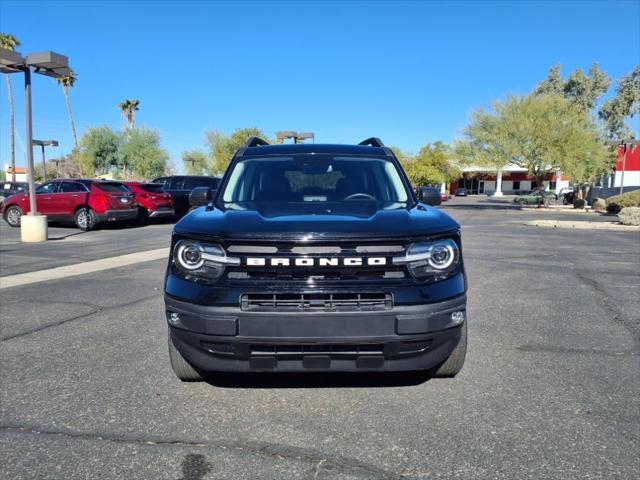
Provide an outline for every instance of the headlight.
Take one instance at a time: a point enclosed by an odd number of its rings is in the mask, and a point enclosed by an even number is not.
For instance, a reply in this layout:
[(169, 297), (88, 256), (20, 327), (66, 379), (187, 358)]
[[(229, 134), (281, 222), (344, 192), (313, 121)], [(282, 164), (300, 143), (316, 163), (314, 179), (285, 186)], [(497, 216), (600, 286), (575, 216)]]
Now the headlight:
[(180, 267), (185, 270), (190, 271), (198, 270), (204, 264), (204, 260), (202, 256), (204, 249), (201, 244), (194, 242), (180, 241), (176, 246), (174, 258)]
[(454, 241), (450, 239), (445, 239), (432, 242), (425, 242), (415, 243), (409, 246), (404, 257), (394, 257), (393, 264), (406, 264), (409, 270), (414, 277), (422, 279), (430, 277), (434, 280), (438, 280), (446, 278), (458, 265), (460, 256), (458, 244)]
[(220, 277), (224, 271), (226, 265), (236, 265), (240, 262), (238, 258), (227, 257), (225, 251), (218, 245), (204, 243), (192, 240), (180, 240), (175, 244), (173, 255), (173, 261), (177, 268), (189, 278), (201, 278), (209, 280), (214, 280)]

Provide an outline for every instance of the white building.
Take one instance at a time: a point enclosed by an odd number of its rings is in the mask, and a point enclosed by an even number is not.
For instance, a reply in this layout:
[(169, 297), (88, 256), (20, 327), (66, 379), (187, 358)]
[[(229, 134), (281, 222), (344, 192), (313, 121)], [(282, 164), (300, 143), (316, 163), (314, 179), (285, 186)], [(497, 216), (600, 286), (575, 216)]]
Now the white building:
[[(470, 194), (482, 194), (498, 196), (507, 195), (515, 195), (528, 192), (540, 187), (528, 174), (527, 169), (511, 165), (497, 171), (486, 167), (466, 167), (462, 169), (462, 177), (450, 184), (450, 192), (454, 193), (458, 188), (466, 188)], [(559, 170), (546, 175), (542, 185), (545, 190), (553, 190), (559, 193), (572, 188), (569, 176), (563, 175)]]
[[(15, 167), (15, 182), (27, 182), (27, 171), (25, 167)], [(12, 167), (5, 163), (5, 179), (8, 181), (12, 181)]]

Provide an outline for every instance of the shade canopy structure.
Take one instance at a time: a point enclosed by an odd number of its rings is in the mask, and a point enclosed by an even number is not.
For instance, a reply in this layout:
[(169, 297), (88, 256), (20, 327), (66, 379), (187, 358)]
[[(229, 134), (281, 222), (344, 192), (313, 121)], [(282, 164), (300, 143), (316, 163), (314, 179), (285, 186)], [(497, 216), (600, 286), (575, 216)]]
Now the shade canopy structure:
[(30, 54), (24, 57), (18, 52), (0, 48), (0, 73), (16, 73), (23, 72), (27, 68), (31, 68), (36, 73), (55, 78), (59, 78), (71, 75), (71, 70), (68, 64), (68, 57), (52, 51), (45, 51)]
[(35, 139), (32, 141), (33, 145), (42, 146), (50, 146), (57, 147), (60, 143), (56, 140), (35, 140)]
[(0, 48), (0, 73), (12, 74), (17, 73), (23, 73), (25, 82), (25, 116), (27, 148), (27, 157), (29, 192), (30, 209), (28, 214), (21, 223), (21, 235), (23, 241), (38, 242), (47, 240), (47, 221), (46, 216), (38, 215), (35, 192), (33, 149), (34, 144), (42, 146), (43, 162), (43, 178), (46, 178), (46, 168), (44, 154), (44, 146), (58, 146), (58, 142), (54, 140), (34, 140), (32, 132), (32, 117), (31, 72), (54, 78), (61, 78), (69, 76), (72, 72), (68, 63), (68, 57), (52, 51), (47, 51), (32, 53), (25, 57), (16, 51)]

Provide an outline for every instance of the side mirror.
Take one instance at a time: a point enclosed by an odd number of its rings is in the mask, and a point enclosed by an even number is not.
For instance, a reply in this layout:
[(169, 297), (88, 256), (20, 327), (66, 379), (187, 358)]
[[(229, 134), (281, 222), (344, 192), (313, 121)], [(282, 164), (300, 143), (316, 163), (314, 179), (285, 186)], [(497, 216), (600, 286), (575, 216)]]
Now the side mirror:
[(211, 188), (202, 186), (204, 187), (197, 187), (192, 190), (189, 195), (189, 202), (190, 206), (194, 208), (206, 205), (211, 202), (213, 196)]

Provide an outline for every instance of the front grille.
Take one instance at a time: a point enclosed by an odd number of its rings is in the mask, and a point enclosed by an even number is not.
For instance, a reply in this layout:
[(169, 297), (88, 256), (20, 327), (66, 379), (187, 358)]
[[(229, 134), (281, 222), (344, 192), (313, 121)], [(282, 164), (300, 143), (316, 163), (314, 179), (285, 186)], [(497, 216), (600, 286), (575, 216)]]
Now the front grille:
[[(229, 256), (240, 258), (240, 265), (228, 266), (226, 270), (226, 278), (233, 281), (257, 281), (261, 280), (274, 281), (317, 281), (322, 282), (351, 281), (400, 280), (410, 277), (405, 266), (393, 264), (392, 258), (403, 254), (406, 246), (390, 242), (377, 242), (347, 241), (339, 244), (313, 245), (302, 245), (291, 242), (282, 242), (266, 244), (246, 244), (232, 243), (225, 246)], [(249, 266), (246, 259), (256, 257), (266, 260), (264, 266)], [(363, 265), (345, 265), (342, 260), (355, 257), (363, 259)], [(294, 265), (295, 259), (311, 259), (316, 263), (312, 266)], [(385, 258), (384, 264), (367, 265), (367, 259), (372, 257)], [(339, 264), (319, 266), (321, 258), (331, 258)], [(289, 264), (271, 264), (271, 260), (287, 259)]]
[(275, 293), (273, 294), (242, 294), (240, 300), (240, 306), (243, 311), (257, 311), (261, 312), (276, 311), (286, 312), (313, 311), (325, 311), (329, 312), (336, 311), (372, 311), (389, 310), (393, 308), (393, 299), (391, 294), (387, 293)]

